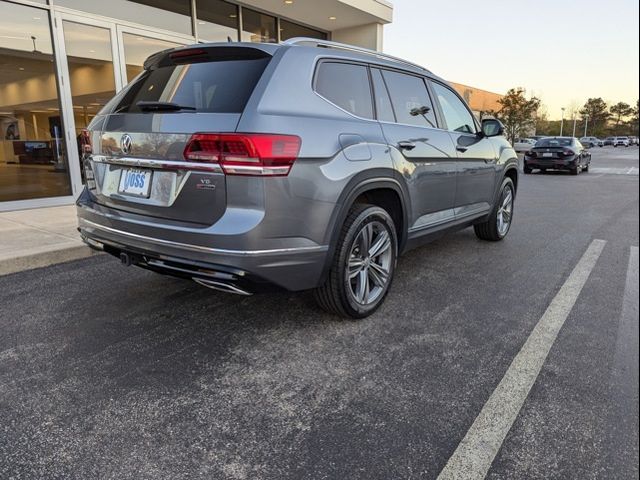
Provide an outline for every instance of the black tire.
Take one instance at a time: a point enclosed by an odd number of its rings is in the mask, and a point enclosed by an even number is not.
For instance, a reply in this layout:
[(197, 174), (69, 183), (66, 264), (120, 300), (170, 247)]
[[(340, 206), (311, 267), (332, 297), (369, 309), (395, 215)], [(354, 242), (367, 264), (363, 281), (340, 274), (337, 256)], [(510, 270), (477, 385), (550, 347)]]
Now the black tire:
[[(319, 306), (327, 312), (346, 318), (360, 319), (371, 315), (379, 308), (387, 294), (391, 285), (397, 261), (398, 247), (397, 234), (393, 220), (387, 211), (377, 206), (366, 204), (356, 204), (351, 209), (340, 232), (330, 270), (324, 284), (314, 290), (314, 296)], [(374, 301), (368, 304), (359, 303), (353, 294), (351, 282), (355, 279), (350, 279), (348, 273), (349, 262), (357, 241), (364, 227), (373, 222), (390, 236), (390, 256), (386, 284)], [(368, 266), (364, 274), (367, 279), (366, 285), (369, 281)]]
[(583, 172), (584, 172), (588, 173), (589, 171), (590, 164), (589, 163), (587, 164), (583, 167)]
[(578, 175), (580, 172), (580, 167), (581, 166), (577, 165), (575, 167), (570, 170), (571, 175)]
[(530, 174), (532, 173), (532, 169), (527, 167), (525, 167), (524, 166), (523, 171), (526, 174)]
[[(504, 239), (509, 232), (513, 219), (513, 214), (515, 202), (515, 188), (513, 182), (509, 177), (505, 177), (502, 183), (496, 203), (487, 221), (486, 222), (474, 225), (474, 230), (477, 237), (482, 240), (493, 241), (500, 241)], [(508, 226), (505, 232), (500, 232), (498, 225), (498, 213), (505, 197), (506, 190), (510, 190), (512, 197), (511, 211)]]

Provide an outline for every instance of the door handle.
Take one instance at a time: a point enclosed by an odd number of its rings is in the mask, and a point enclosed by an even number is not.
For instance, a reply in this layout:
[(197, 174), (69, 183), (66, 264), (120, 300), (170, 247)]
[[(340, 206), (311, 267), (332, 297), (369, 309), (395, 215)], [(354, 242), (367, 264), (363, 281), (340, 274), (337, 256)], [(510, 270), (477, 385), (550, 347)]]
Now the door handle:
[(400, 141), (399, 143), (398, 141), (398, 146), (400, 149), (407, 150), (412, 150), (414, 149), (416, 145), (412, 142), (408, 141)]
[(466, 152), (469, 149), (466, 147), (458, 146), (457, 145), (456, 150), (462, 153)]

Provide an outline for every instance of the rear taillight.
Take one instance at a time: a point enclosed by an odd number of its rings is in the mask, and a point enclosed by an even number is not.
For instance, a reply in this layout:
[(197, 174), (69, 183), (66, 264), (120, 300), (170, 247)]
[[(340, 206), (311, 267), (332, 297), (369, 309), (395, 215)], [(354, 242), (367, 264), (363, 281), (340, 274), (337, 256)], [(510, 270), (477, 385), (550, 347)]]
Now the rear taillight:
[(299, 153), (301, 142), (299, 136), (289, 135), (267, 134), (234, 134), (197, 133), (191, 137), (184, 151), (184, 158), (189, 161), (196, 162), (218, 163), (226, 174), (233, 175), (278, 176), (287, 176)]
[(535, 158), (537, 155), (535, 151), (532, 150), (526, 153), (527, 156)]
[(573, 150), (566, 148), (564, 150), (563, 148), (562, 154), (565, 156), (570, 156), (575, 155), (575, 152)]

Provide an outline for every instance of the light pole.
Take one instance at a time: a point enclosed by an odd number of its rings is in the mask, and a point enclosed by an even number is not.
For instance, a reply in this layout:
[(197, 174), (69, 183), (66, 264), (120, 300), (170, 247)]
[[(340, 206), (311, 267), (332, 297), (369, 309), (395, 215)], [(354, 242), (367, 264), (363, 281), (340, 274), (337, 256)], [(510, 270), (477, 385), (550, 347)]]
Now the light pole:
[(589, 117), (589, 114), (585, 114), (585, 122), (584, 137), (588, 136), (587, 135), (587, 129)]
[(574, 111), (573, 114), (573, 128), (572, 137), (575, 137), (576, 131), (577, 112), (578, 111)]
[(563, 106), (561, 109), (562, 114), (561, 115), (561, 121), (560, 136), (564, 135), (563, 134), (563, 129), (564, 115), (565, 109)]

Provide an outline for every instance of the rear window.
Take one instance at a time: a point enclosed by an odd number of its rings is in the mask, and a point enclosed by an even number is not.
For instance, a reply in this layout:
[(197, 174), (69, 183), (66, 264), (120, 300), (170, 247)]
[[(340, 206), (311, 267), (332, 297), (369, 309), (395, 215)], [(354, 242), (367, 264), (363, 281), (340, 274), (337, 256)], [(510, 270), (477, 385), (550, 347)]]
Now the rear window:
[(547, 139), (542, 139), (537, 142), (535, 146), (538, 147), (566, 147), (572, 145), (572, 139), (568, 138), (545, 138)]
[(231, 60), (164, 66), (145, 72), (132, 83), (113, 111), (117, 112), (136, 113), (142, 112), (136, 105), (139, 101), (152, 102), (169, 102), (188, 107), (190, 111), (210, 113), (242, 113), (249, 98), (270, 59), (270, 58)]

